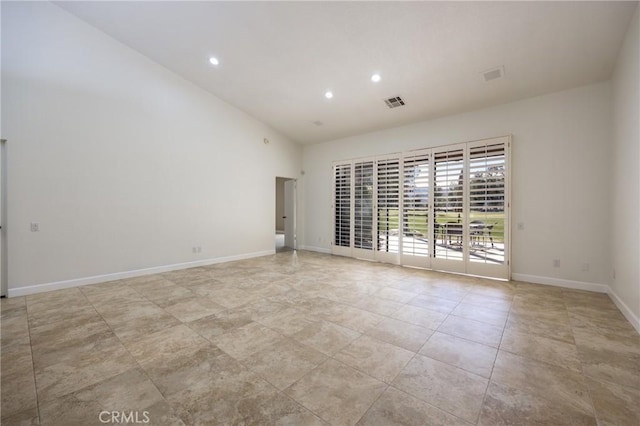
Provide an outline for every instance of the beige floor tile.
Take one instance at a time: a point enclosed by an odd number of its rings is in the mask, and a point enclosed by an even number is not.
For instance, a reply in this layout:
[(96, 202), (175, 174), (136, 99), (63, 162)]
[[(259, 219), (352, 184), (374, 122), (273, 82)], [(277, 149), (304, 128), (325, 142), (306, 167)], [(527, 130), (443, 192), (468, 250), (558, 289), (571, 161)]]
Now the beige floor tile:
[(368, 330), (366, 334), (377, 339), (403, 348), (415, 352), (419, 351), (424, 344), (434, 331), (420, 326), (391, 318), (387, 318), (374, 327)]
[(150, 283), (154, 285), (139, 286), (134, 289), (144, 297), (159, 305), (166, 301), (172, 301), (178, 299), (193, 297), (195, 294), (190, 290), (172, 283), (169, 281), (159, 281)]
[[(60, 290), (35, 294), (26, 296), (26, 306), (30, 313), (34, 313), (40, 311), (52, 308), (59, 309), (65, 305), (68, 306), (75, 306), (85, 304), (88, 300), (80, 289), (81, 288), (71, 288)], [(102, 285), (110, 285), (110, 283), (105, 283)]]
[(78, 289), (88, 299), (93, 302), (98, 300), (102, 297), (107, 297), (114, 293), (132, 295), (131, 291), (132, 289), (127, 282), (120, 280), (116, 280), (107, 282), (79, 287)]
[(470, 292), (462, 299), (462, 303), (475, 305), (486, 308), (505, 312), (509, 312), (511, 305), (511, 298), (495, 297), (491, 296), (487, 296), (483, 294), (478, 294)]
[(102, 423), (101, 419), (113, 420), (108, 414), (99, 415), (103, 411), (124, 413), (128, 416), (131, 415), (141, 423), (147, 418), (151, 424), (182, 424), (180, 419), (174, 414), (172, 415), (168, 404), (155, 386), (141, 369), (135, 368), (118, 375), (60, 398), (46, 402), (40, 408), (41, 421), (43, 425), (80, 424), (86, 425)]
[(310, 318), (307, 313), (299, 309), (290, 307), (259, 319), (256, 321), (263, 325), (286, 336), (292, 336), (314, 322), (314, 319)]
[(408, 302), (409, 305), (440, 312), (447, 314), (451, 313), (455, 309), (459, 302), (446, 299), (430, 295), (421, 294), (415, 297)]
[(501, 327), (504, 327), (507, 320), (508, 314), (506, 312), (464, 303), (460, 303), (451, 313), (457, 316), (482, 322)]
[(54, 364), (65, 363), (72, 365), (76, 360), (81, 359), (87, 354), (91, 354), (91, 351), (105, 349), (107, 345), (114, 343), (119, 344), (110, 328), (95, 328), (93, 335), (85, 332), (76, 337), (60, 341), (44, 341), (40, 340), (38, 345), (32, 345), (33, 363), (36, 369), (43, 369)]
[(198, 296), (189, 296), (184, 298), (167, 301), (163, 307), (165, 311), (172, 315), (182, 322), (190, 322), (225, 310), (225, 307), (217, 303), (210, 298)]
[(309, 373), (297, 382), (285, 390), (286, 394), (324, 419), (332, 424), (347, 425), (354, 425), (388, 386), (384, 383), (362, 373), (340, 362), (330, 359), (323, 364)]
[(354, 341), (339, 352), (335, 354), (333, 358), (361, 371), (379, 380), (390, 383), (414, 356), (413, 352), (391, 344), (377, 340), (365, 335), (363, 335)]
[(576, 346), (572, 343), (568, 343), (536, 335), (518, 332), (511, 330), (506, 330), (504, 334), (500, 345), (500, 349), (525, 357), (581, 372), (581, 364), (577, 352)]
[(640, 389), (640, 337), (626, 337), (618, 335), (604, 335), (575, 329), (574, 334), (579, 358), (582, 363), (584, 374), (597, 380), (607, 381)]
[(248, 410), (243, 413), (242, 423), (249, 425), (261, 425), (265, 424), (282, 425), (289, 425), (294, 426), (298, 425), (311, 426), (317, 426), (328, 425), (324, 421), (283, 393), (279, 393), (257, 405), (254, 410)]
[(612, 318), (611, 317), (604, 319), (598, 317), (575, 313), (569, 310), (570, 326), (578, 332), (595, 333), (595, 334), (608, 335), (624, 338), (633, 338), (638, 339), (638, 333), (626, 319)]
[[(175, 411), (187, 425), (206, 425), (222, 423), (232, 425), (245, 423), (245, 419), (258, 418), (267, 410), (276, 408), (268, 405), (278, 393), (277, 389), (262, 379), (256, 374), (244, 368), (237, 367), (231, 370), (220, 366), (212, 368), (209, 364), (205, 370), (197, 369), (198, 375), (190, 374), (188, 385), (177, 391), (166, 395), (167, 400)], [(233, 361), (230, 357), (222, 355), (228, 361)]]
[(36, 352), (43, 352), (81, 344), (94, 336), (99, 338), (108, 336), (112, 334), (111, 330), (105, 321), (94, 311), (85, 317), (81, 317), (76, 320), (66, 321), (63, 326), (58, 322), (43, 324), (39, 326), (30, 328), (31, 344)]
[(135, 361), (114, 335), (113, 337), (103, 339), (91, 344), (91, 347), (81, 350), (72, 350), (57, 362), (40, 369), (36, 368), (35, 372), (38, 400), (42, 402), (58, 398), (119, 374), (136, 366)]
[(511, 353), (562, 367), (571, 369), (577, 372), (582, 372), (582, 367), (578, 358), (578, 351), (575, 344), (562, 342), (533, 334), (523, 333), (511, 330), (506, 330), (503, 336), (500, 345), (500, 349)]
[(640, 389), (640, 358), (637, 354), (627, 353), (623, 353), (605, 348), (596, 348), (578, 345), (578, 355), (581, 361), (584, 374), (588, 377), (598, 380), (611, 382), (626, 386), (632, 387), (636, 389)]
[(5, 314), (13, 309), (22, 309), (22, 308), (26, 309), (26, 296), (18, 296), (20, 297), (2, 298), (0, 300), (0, 317), (4, 318)]
[(390, 300), (399, 303), (406, 303), (415, 298), (416, 293), (406, 291), (390, 287), (382, 287), (373, 295), (380, 298)]
[(33, 409), (37, 409), (37, 397), (33, 369), (27, 364), (22, 364), (21, 367), (14, 367), (10, 373), (8, 372), (9, 368), (2, 366), (2, 376), (0, 379), (0, 394), (1, 420), (1, 424), (7, 424), (8, 420), (5, 419)]
[(316, 314), (321, 318), (359, 332), (363, 333), (383, 320), (385, 317), (365, 310), (346, 305), (340, 305), (321, 313)]
[(133, 319), (157, 314), (164, 312), (162, 309), (155, 304), (145, 299), (144, 301), (127, 301), (123, 303), (119, 302), (107, 302), (98, 304), (94, 304), (95, 309), (110, 326), (114, 326), (133, 320)]
[(529, 317), (510, 313), (505, 330), (510, 330), (530, 334), (537, 335), (569, 343), (575, 343), (571, 325), (567, 322), (556, 322), (547, 320), (533, 319)]
[(48, 324), (57, 323), (65, 323), (82, 321), (89, 317), (98, 318), (100, 317), (92, 305), (88, 301), (78, 305), (69, 305), (61, 304), (57, 306), (53, 306), (42, 310), (29, 310), (28, 318), (29, 318), (29, 327), (37, 327)]
[(456, 336), (479, 343), (497, 348), (499, 346), (503, 331), (503, 328), (489, 324), (451, 315), (437, 328), (437, 331)]
[(11, 344), (16, 341), (19, 341), (26, 336), (29, 336), (29, 325), (26, 307), (20, 307), (22, 308), (13, 309), (9, 311), (5, 311), (5, 316), (0, 319), (0, 338), (1, 346), (4, 347)]
[(170, 314), (163, 311), (159, 311), (149, 315), (137, 317), (125, 322), (120, 322), (110, 326), (114, 333), (123, 343), (128, 344), (144, 339), (152, 334), (172, 327), (180, 324), (180, 321)]
[(417, 355), (402, 371), (393, 382), (393, 386), (421, 400), (459, 417), (471, 423), (475, 423), (479, 415), (488, 380), (477, 375), (430, 358), (421, 355)]
[(39, 426), (40, 424), (37, 407), (34, 407), (6, 417), (2, 417), (1, 421), (3, 425), (10, 426), (16, 425), (25, 426)]
[(316, 350), (326, 355), (333, 355), (362, 334), (354, 330), (323, 320), (321, 320), (310, 324), (300, 331), (291, 336), (295, 340)]
[(255, 322), (253, 322), (244, 326), (236, 328), (231, 331), (216, 337), (213, 341), (218, 347), (233, 357), (239, 360), (247, 358), (255, 353), (260, 351), (273, 344), (283, 341), (285, 337), (267, 327)]
[(436, 285), (430, 284), (425, 287), (418, 293), (445, 299), (456, 302), (461, 302), (468, 293), (467, 286), (458, 287), (460, 286), (449, 286), (441, 284)]
[(215, 381), (218, 376), (238, 374), (247, 369), (236, 360), (222, 351), (214, 345), (200, 347), (187, 357), (175, 357), (168, 359), (158, 358), (144, 365), (145, 371), (163, 395), (167, 396), (188, 391), (193, 386), (197, 389), (205, 385), (205, 381)]
[(514, 388), (548, 399), (568, 404), (580, 410), (588, 416), (593, 416), (593, 408), (589, 396), (584, 376), (571, 370), (555, 366), (515, 355), (508, 352), (500, 351), (499, 350), (490, 381)]
[(190, 328), (208, 340), (213, 341), (216, 337), (240, 327), (244, 326), (252, 322), (251, 313), (234, 310), (226, 310), (194, 321), (187, 324)]
[[(0, 360), (2, 424), (92, 424), (91, 413), (105, 405), (146, 404), (153, 424), (354, 424), (466, 424), (479, 418), (480, 424), (593, 424), (595, 416), (601, 425), (637, 425), (640, 384), (640, 337), (607, 295), (527, 283), (503, 282), (368, 262), (300, 250), (291, 252), (14, 298), (0, 300)], [(482, 409), (480, 405), (490, 375), (490, 381)]]
[(397, 389), (389, 387), (380, 397), (367, 412), (358, 423), (358, 425), (365, 426), (419, 425), (442, 426), (467, 426), (471, 424), (444, 411), (439, 409)]
[(447, 316), (445, 313), (424, 309), (409, 305), (405, 305), (404, 307), (392, 315), (393, 318), (426, 328), (435, 330), (444, 321)]
[(221, 287), (196, 287), (192, 290), (199, 295), (207, 297), (214, 301), (225, 308), (233, 308), (257, 301), (262, 298), (260, 295), (250, 293), (239, 288)]
[(251, 320), (256, 321), (266, 316), (280, 311), (286, 308), (286, 304), (273, 301), (266, 299), (260, 299), (254, 302), (228, 310), (230, 314), (245, 314), (249, 316)]
[(614, 426), (635, 426), (640, 424), (640, 390), (605, 382), (601, 382), (591, 379), (586, 379), (595, 408), (597, 417), (601, 425)]
[(279, 389), (282, 390), (289, 386), (327, 359), (327, 356), (311, 348), (301, 344), (291, 339), (286, 339), (277, 342), (259, 351), (247, 358), (243, 359), (242, 363), (260, 375), (270, 383)]
[(418, 353), (460, 368), (486, 378), (490, 377), (493, 366), (497, 353), (497, 349), (478, 343), (439, 332), (435, 332)]
[(126, 344), (130, 353), (143, 368), (148, 364), (160, 362), (167, 362), (175, 358), (188, 357), (202, 348), (210, 346), (210, 342), (205, 339), (189, 328), (185, 325), (177, 325), (154, 333), (149, 335), (145, 338), (131, 342)]
[(381, 315), (389, 316), (396, 312), (404, 306), (404, 304), (392, 301), (387, 299), (383, 299), (378, 297), (366, 295), (367, 296), (361, 296), (357, 302), (353, 304), (353, 306)]
[(495, 383), (490, 383), (478, 424), (483, 426), (514, 425), (512, 426), (545, 425), (597, 425), (595, 418), (561, 401), (546, 399), (537, 394), (509, 387)]

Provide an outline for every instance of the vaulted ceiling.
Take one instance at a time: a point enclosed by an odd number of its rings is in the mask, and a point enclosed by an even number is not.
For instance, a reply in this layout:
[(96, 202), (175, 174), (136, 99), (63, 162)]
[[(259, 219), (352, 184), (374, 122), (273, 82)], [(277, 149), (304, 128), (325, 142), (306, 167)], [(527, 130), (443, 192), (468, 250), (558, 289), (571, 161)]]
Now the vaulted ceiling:
[[(637, 2), (174, 2), (155, 1), (114, 2), (55, 2), (67, 11), (229, 103), (270, 125), (299, 143), (310, 144), (484, 107), (609, 79), (627, 27)], [(503, 66), (504, 77), (486, 82), (482, 72)], [(405, 102), (404, 106), (390, 110), (383, 100), (399, 94)], [(373, 73), (379, 73), (382, 79), (377, 83), (370, 81)], [(219, 59), (219, 66), (209, 64), (211, 55)], [(333, 92), (333, 99), (324, 98), (327, 91)]]

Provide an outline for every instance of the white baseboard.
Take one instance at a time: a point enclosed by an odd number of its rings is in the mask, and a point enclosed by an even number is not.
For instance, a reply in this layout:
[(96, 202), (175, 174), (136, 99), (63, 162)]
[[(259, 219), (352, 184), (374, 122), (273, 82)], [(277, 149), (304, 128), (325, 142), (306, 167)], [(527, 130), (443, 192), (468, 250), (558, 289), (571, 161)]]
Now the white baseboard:
[(301, 246), (299, 247), (301, 250), (305, 250), (317, 252), (327, 254), (331, 254), (331, 249), (318, 247), (312, 246)]
[(512, 280), (560, 287), (604, 293), (609, 293), (609, 285), (594, 283), (587, 282), (568, 280), (550, 277), (539, 276), (524, 274), (512, 273)]
[(270, 250), (229, 256), (214, 258), (204, 259), (196, 261), (154, 267), (129, 271), (86, 277), (68, 280), (14, 288), (8, 289), (8, 297), (15, 297), (69, 288), (117, 280), (178, 270), (227, 262), (252, 258), (275, 254), (275, 249)]
[(632, 310), (624, 303), (614, 291), (610, 288), (608, 293), (610, 297), (625, 317), (640, 334), (640, 318), (634, 314)]

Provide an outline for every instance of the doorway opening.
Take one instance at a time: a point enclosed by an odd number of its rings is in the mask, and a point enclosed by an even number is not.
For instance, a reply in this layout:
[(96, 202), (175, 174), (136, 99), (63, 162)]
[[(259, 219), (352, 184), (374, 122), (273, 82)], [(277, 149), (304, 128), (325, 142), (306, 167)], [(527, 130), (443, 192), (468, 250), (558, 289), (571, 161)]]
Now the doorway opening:
[(276, 184), (275, 217), (275, 248), (276, 252), (293, 251), (297, 249), (296, 224), (296, 199), (297, 183), (295, 179), (282, 177), (276, 177), (275, 186)]

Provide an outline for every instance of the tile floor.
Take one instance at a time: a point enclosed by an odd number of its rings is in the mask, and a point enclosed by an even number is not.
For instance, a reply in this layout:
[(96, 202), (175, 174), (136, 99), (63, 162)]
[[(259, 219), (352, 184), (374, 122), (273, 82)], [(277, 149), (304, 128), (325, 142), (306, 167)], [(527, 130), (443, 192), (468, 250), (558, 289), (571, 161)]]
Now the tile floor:
[(114, 412), (122, 419), (157, 425), (268, 424), (307, 425), (434, 425), (565, 424), (640, 425), (640, 337), (606, 295), (514, 282), (507, 283), (392, 266), (302, 251), (2, 300), (1, 345), (1, 424), (100, 425)]

